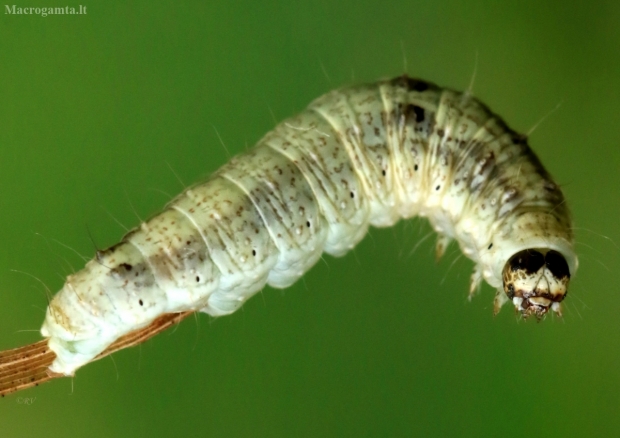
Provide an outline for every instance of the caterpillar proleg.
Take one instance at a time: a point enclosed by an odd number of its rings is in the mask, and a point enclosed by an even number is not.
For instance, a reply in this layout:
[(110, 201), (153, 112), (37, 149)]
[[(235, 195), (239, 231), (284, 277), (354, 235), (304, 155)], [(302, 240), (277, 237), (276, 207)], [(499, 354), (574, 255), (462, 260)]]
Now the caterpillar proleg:
[(207, 180), (184, 191), (167, 205), (165, 210), (125, 235), (119, 244), (98, 253), (82, 270), (68, 277), (63, 289), (51, 300), (41, 332), (53, 354), (48, 357), (50, 373), (69, 375), (136, 332), (149, 334), (150, 328), (165, 315), (199, 311), (214, 316), (230, 315), (267, 284), (280, 289), (292, 284), (314, 265), (323, 252), (340, 257), (362, 240), (370, 226), (384, 227), (414, 216), (426, 216), (439, 235), (436, 255), (441, 256), (450, 240), (455, 239), (465, 255), (476, 263), (470, 286), (470, 296), (483, 279), (496, 289), (495, 312), (508, 300), (524, 315), (540, 318), (550, 310), (560, 314), (570, 278), (577, 269), (570, 215), (561, 191), (528, 145), (526, 138), (511, 129), (475, 97), (404, 76), (335, 90), (313, 101), (305, 111), (279, 124), (252, 149), (232, 159)]

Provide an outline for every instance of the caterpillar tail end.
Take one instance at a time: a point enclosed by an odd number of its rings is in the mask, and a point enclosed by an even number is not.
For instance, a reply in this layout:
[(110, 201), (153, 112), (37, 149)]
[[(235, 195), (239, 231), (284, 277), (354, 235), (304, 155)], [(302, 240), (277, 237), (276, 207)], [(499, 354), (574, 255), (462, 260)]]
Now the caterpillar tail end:
[[(14, 349), (0, 351), (0, 398), (15, 392), (39, 385), (52, 379), (66, 376), (69, 373), (61, 372), (55, 372), (52, 365), (57, 358), (56, 354), (49, 346), (50, 339), (43, 339), (38, 342)], [(149, 325), (141, 329), (136, 330), (121, 337), (99, 354), (94, 360), (98, 360), (119, 350), (139, 344), (174, 325), (195, 312), (187, 311), (182, 313), (165, 314), (157, 318)]]

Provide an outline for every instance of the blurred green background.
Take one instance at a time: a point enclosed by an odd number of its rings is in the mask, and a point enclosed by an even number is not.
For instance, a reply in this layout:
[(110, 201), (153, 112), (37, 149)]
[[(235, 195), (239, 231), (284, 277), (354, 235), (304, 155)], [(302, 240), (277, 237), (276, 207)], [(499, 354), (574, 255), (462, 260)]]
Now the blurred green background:
[[(215, 129), (233, 155), (253, 144), (278, 121), (303, 109), (314, 97), (341, 85), (407, 73), (458, 89), (468, 88), (478, 57), (474, 93), (519, 131), (526, 132), (562, 101), (562, 105), (532, 133), (530, 144), (563, 187), (574, 214), (581, 265), (565, 305), (565, 318), (523, 322), (507, 307), (494, 319), (492, 313), (493, 292), (487, 285), (471, 304), (466, 298), (471, 265), (453, 245), (438, 266), (433, 260), (433, 238), (412, 249), (430, 230), (423, 220), (371, 232), (353, 253), (341, 259), (326, 257), (296, 285), (282, 292), (267, 288), (235, 315), (211, 321), (205, 314), (142, 345), (83, 368), (74, 379), (62, 379), (3, 399), (0, 404), (1, 437), (328, 436), (616, 436), (620, 433), (619, 256), (620, 120), (620, 3), (544, 1), (321, 1), (249, 2), (89, 2), (84, 16), (13, 16), (0, 13), (0, 294), (0, 348), (7, 349), (37, 340), (46, 302), (44, 289), (32, 274), (56, 292), (67, 273), (84, 265), (77, 253), (93, 255), (93, 239), (100, 248), (115, 243), (125, 232), (107, 212), (128, 228), (157, 211), (175, 194), (186, 185), (212, 172), (229, 159)], [(23, 397), (36, 398), (26, 406)]]

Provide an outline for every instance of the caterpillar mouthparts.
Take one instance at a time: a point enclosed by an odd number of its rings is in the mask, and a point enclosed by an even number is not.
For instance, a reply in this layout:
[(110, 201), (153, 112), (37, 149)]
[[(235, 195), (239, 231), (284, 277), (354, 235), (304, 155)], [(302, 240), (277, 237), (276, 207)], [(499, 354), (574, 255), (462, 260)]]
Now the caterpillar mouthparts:
[(522, 313), (524, 318), (534, 315), (538, 319), (542, 318), (550, 309), (560, 316), (562, 315), (560, 302), (566, 297), (570, 277), (570, 273), (567, 261), (559, 252), (551, 249), (538, 248), (522, 250), (511, 257), (505, 265), (503, 273), (503, 288), (506, 295), (502, 298), (498, 295), (495, 302), (511, 300), (515, 306), (515, 310)]

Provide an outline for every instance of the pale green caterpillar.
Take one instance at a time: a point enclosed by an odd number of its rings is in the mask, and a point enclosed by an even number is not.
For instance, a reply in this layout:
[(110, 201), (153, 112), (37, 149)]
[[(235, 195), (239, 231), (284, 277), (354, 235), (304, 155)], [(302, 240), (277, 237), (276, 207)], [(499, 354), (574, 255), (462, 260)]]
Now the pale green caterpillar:
[(498, 291), (495, 301), (496, 311), (508, 299), (525, 315), (543, 316), (550, 308), (558, 313), (570, 279), (577, 267), (570, 216), (561, 191), (529, 147), (525, 137), (512, 131), (500, 118), (472, 96), (404, 76), (394, 79), (332, 91), (313, 102), (304, 112), (281, 123), (249, 151), (232, 159), (206, 182), (193, 186), (174, 199), (165, 210), (126, 235), (119, 244), (99, 253), (82, 271), (69, 276), (62, 290), (51, 300), (41, 332), (56, 355), (50, 371), (67, 375), (92, 360), (119, 337), (145, 327), (164, 314), (197, 310), (216, 316), (230, 314), (266, 284), (280, 288), (293, 284), (326, 252), (340, 257), (362, 239), (370, 225), (384, 227), (417, 215), (427, 217), (440, 236), (437, 251), (441, 256), (449, 240), (455, 238), (465, 255), (476, 263), (470, 290), (474, 291), (483, 278)]

